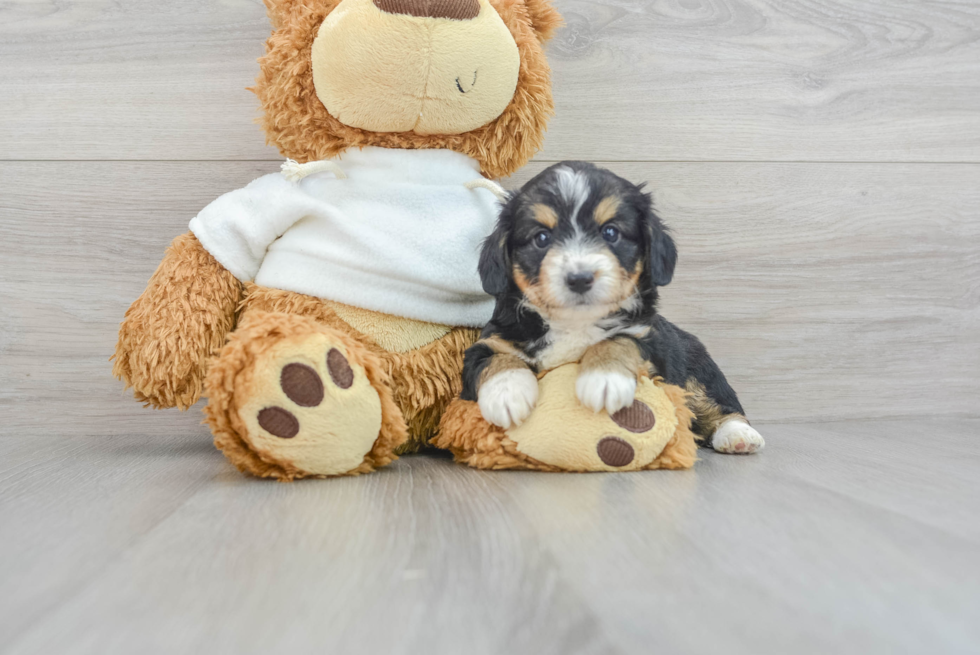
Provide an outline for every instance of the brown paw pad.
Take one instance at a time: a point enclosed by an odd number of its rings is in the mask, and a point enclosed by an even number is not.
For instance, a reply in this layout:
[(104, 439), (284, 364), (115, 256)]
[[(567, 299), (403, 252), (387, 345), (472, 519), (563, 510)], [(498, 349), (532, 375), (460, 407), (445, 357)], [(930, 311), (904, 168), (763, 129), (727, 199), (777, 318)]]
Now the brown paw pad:
[(615, 413), (611, 416), (612, 420), (621, 427), (629, 431), (637, 434), (646, 432), (653, 429), (656, 424), (655, 414), (648, 405), (638, 400), (634, 400), (632, 406), (624, 408)]
[(597, 453), (601, 461), (609, 466), (616, 467), (623, 467), (629, 465), (633, 460), (635, 456), (634, 448), (629, 443), (622, 439), (617, 437), (605, 437), (597, 444)]
[(279, 407), (269, 407), (261, 410), (258, 414), (258, 422), (261, 428), (275, 436), (284, 439), (290, 439), (294, 437), (299, 433), (300, 425), (298, 420), (291, 412)]
[(283, 391), (290, 400), (302, 407), (317, 407), (324, 399), (324, 388), (320, 377), (312, 367), (297, 363), (293, 363), (285, 366), (282, 370), (280, 378), (280, 384)]
[(354, 373), (345, 356), (335, 348), (330, 350), (327, 356), (327, 365), (329, 373), (334, 383), (339, 387), (343, 389), (348, 389), (352, 386), (354, 379)]

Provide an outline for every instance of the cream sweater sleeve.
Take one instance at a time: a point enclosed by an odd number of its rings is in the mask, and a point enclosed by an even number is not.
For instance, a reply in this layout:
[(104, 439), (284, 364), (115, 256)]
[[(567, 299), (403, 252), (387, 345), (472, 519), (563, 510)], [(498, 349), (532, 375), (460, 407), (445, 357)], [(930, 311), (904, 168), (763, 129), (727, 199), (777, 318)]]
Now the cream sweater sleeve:
[(316, 201), (278, 172), (258, 178), (244, 188), (225, 194), (210, 204), (190, 222), (189, 228), (209, 253), (239, 280), (246, 282), (254, 280), (265, 257), (268, 247), (300, 219), (316, 211)]

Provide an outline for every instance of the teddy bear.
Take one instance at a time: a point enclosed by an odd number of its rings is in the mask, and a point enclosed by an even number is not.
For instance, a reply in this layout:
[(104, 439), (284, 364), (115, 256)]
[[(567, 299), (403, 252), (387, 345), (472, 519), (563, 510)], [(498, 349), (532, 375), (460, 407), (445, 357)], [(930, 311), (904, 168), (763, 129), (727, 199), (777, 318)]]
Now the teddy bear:
[[(264, 0), (273, 27), (253, 90), (260, 100), (266, 137), (288, 159), (284, 167), (216, 200), (190, 222), (189, 231), (173, 241), (143, 294), (129, 307), (121, 326), (112, 369), (140, 401), (157, 408), (188, 408), (206, 396), (205, 416), (217, 447), (244, 473), (283, 480), (368, 473), (433, 440), (447, 408), (460, 394), (463, 355), (493, 311), (493, 299), (484, 293), (476, 268), (481, 242), (492, 231), (501, 190), (490, 180), (514, 174), (540, 147), (553, 106), (549, 67), (542, 47), (562, 20), (547, 0)], [(610, 434), (596, 461), (566, 453), (556, 458), (546, 445), (558, 425), (549, 425), (549, 399), (562, 397), (565, 373), (543, 379), (542, 407), (520, 433), (498, 434), (485, 424), (469, 434), (464, 428), (479, 422), (464, 402), (444, 422), (444, 438), (431, 442), (478, 466), (564, 470), (619, 468), (694, 459), (676, 455), (691, 443), (682, 392), (647, 380), (629, 417), (590, 417), (593, 436)], [(488, 457), (477, 443), (509, 455)], [(627, 447), (642, 453), (625, 465)], [(571, 410), (558, 402), (555, 408), (564, 418)], [(523, 454), (514, 444), (523, 439), (529, 447)]]

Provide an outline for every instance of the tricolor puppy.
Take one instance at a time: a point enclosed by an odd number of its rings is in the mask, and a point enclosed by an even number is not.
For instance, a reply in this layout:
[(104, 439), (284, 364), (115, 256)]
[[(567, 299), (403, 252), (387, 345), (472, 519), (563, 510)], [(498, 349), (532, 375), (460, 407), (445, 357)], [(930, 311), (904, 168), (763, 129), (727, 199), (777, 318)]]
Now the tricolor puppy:
[(497, 299), (495, 311), (480, 340), (465, 355), (463, 399), (477, 401), (486, 420), (506, 429), (528, 418), (538, 397), (537, 373), (576, 361), (581, 367), (576, 389), (579, 401), (591, 410), (613, 413), (632, 404), (640, 374), (660, 377), (691, 392), (689, 404), (696, 417), (693, 429), (720, 452), (749, 453), (763, 448), (764, 438), (746, 422), (739, 399), (700, 341), (657, 314), (658, 288), (671, 282), (677, 256), (675, 245), (642, 189), (604, 169), (582, 162), (564, 162), (546, 170), (509, 197), (502, 210), (496, 230), (484, 244), (479, 268), (484, 289)]

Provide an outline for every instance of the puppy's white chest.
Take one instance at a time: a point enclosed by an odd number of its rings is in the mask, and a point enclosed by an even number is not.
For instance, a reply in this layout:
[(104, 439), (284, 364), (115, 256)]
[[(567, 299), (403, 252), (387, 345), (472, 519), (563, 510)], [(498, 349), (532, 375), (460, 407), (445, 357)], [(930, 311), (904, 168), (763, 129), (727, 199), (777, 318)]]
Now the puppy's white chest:
[(580, 361), (588, 348), (606, 339), (608, 335), (607, 331), (593, 324), (592, 325), (552, 323), (548, 334), (546, 347), (537, 354), (534, 362), (541, 370), (548, 370), (568, 363)]

